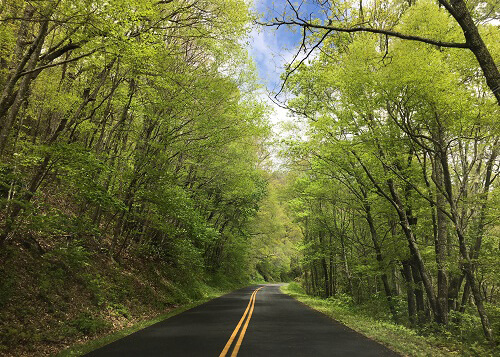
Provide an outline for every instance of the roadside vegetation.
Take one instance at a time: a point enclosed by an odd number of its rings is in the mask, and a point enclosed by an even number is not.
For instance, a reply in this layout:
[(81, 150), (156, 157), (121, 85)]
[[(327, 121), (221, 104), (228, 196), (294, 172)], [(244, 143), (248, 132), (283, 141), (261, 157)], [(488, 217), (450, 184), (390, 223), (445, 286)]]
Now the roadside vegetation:
[(37, 251), (31, 251), (24, 248), (11, 249), (1, 259), (11, 264), (1, 269), (2, 277), (2, 346), (0, 356), (38, 356), (53, 355), (75, 344), (71, 352), (62, 355), (80, 355), (102, 345), (197, 304), (248, 284), (250, 276), (230, 277), (217, 275), (198, 277), (189, 275), (161, 260), (130, 253), (118, 263), (110, 260), (108, 256), (75, 241), (40, 256)]
[(384, 311), (381, 301), (376, 300), (360, 305), (353, 302), (348, 295), (341, 295), (325, 299), (307, 294), (300, 284), (293, 282), (282, 287), (282, 291), (308, 306), (330, 317), (335, 320), (405, 356), (423, 357), (438, 356), (491, 356), (498, 352), (481, 345), (472, 341), (461, 342), (451, 333), (436, 326), (425, 326), (418, 330), (399, 324), (395, 324)]

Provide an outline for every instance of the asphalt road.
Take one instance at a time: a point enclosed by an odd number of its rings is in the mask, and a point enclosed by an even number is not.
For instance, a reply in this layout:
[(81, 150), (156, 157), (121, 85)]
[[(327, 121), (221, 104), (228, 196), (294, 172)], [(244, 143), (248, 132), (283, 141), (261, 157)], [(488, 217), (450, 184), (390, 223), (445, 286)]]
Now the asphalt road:
[(259, 285), (241, 289), (213, 300), (137, 332), (94, 351), (86, 355), (94, 357), (163, 356), (175, 357), (179, 356), (188, 357), (202, 356), (239, 357), (282, 356), (286, 357), (309, 356), (313, 357), (332, 356), (400, 356), (385, 347), (357, 333), (341, 324), (281, 293), (278, 285)]

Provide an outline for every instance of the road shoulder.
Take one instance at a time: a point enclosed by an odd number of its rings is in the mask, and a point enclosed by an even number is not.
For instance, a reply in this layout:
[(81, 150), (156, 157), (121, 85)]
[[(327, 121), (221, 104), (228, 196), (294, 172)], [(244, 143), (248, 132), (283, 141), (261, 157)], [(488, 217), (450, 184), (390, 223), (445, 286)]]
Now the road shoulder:
[(367, 316), (361, 316), (335, 307), (334, 303), (327, 300), (307, 295), (302, 292), (293, 283), (281, 286), (281, 291), (308, 307), (320, 312), (323, 314), (372, 340), (377, 342), (385, 346), (393, 351), (406, 356), (413, 356), (417, 357), (424, 356), (457, 356), (457, 351), (453, 351), (449, 350), (444, 347), (439, 348), (433, 344), (438, 342), (416, 334), (416, 332), (403, 326), (393, 324), (388, 322), (376, 320)]
[(237, 287), (230, 290), (214, 290), (207, 296), (198, 300), (178, 306), (170, 308), (163, 313), (151, 319), (141, 321), (133, 325), (91, 340), (81, 343), (76, 344), (58, 353), (55, 357), (66, 357), (81, 356), (121, 339), (141, 330), (192, 309), (208, 302), (237, 290), (242, 287)]

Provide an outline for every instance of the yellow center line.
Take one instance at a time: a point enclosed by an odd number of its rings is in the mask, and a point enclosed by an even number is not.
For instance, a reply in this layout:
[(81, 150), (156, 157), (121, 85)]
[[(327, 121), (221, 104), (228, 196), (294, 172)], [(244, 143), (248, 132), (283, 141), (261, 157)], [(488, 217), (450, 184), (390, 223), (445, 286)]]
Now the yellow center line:
[(236, 357), (240, 348), (242, 342), (248, 326), (253, 313), (255, 304), (256, 296), (257, 293), (262, 287), (255, 291), (255, 294), (252, 303), (252, 305), (249, 312), (248, 317), (237, 341), (233, 351), (231, 355), (231, 357)]
[(257, 292), (264, 287), (261, 287), (253, 291), (250, 300), (245, 311), (243, 315), (225, 346), (219, 357), (225, 357), (238, 333), (241, 326), (248, 314), (248, 319), (247, 319), (240, 335), (233, 351), (230, 357), (236, 357), (239, 349), (241, 345), (242, 341), (250, 320), (253, 313), (256, 296)]
[(244, 313), (242, 317), (237, 325), (228, 341), (225, 346), (219, 357), (225, 357), (231, 345), (237, 334), (242, 323), (243, 323), (252, 303), (254, 296), (256, 293), (256, 291), (254, 291), (251, 296), (250, 300)]

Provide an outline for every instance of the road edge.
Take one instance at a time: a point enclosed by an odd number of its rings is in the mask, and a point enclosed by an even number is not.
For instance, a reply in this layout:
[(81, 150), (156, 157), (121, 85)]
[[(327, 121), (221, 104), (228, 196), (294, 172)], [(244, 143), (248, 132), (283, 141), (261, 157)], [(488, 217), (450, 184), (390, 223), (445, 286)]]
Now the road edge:
[[(401, 356), (416, 357), (432, 356), (441, 357), (457, 356), (457, 351), (445, 350), (434, 345), (428, 341), (425, 337), (417, 335), (415, 332), (399, 325), (394, 325), (397, 330), (397, 336), (394, 336), (396, 332), (388, 328), (384, 331), (372, 329), (371, 332), (361, 328), (350, 321), (336, 316), (333, 310), (328, 308), (328, 303), (326, 300), (295, 292), (289, 289), (287, 284), (280, 287), (280, 291), (294, 299), (305, 306), (324, 315), (333, 320), (362, 335), (369, 339), (382, 345), (396, 353), (400, 354)], [(396, 345), (394, 342), (398, 342), (398, 340), (404, 339), (404, 343)]]
[(189, 310), (212, 300), (248, 286), (256, 285), (255, 283), (251, 283), (227, 290), (217, 292), (198, 300), (172, 308), (151, 319), (147, 319), (136, 323), (131, 326), (110, 333), (85, 342), (76, 344), (55, 354), (54, 357), (73, 357), (82, 356), (86, 354), (134, 333)]

